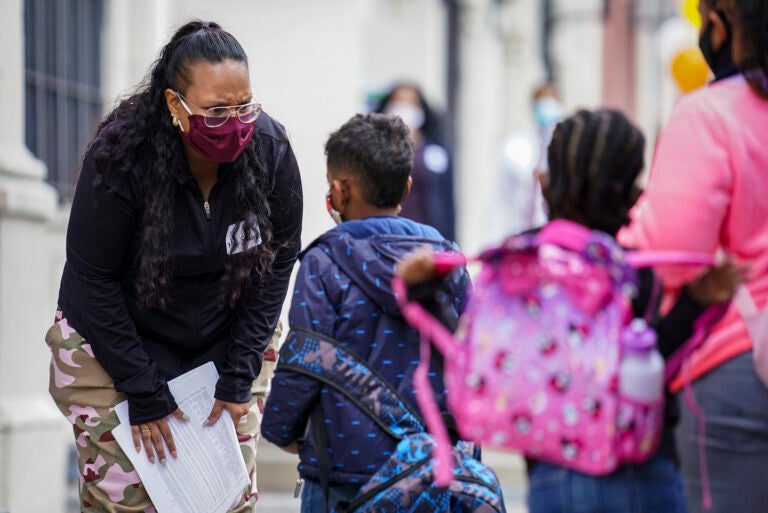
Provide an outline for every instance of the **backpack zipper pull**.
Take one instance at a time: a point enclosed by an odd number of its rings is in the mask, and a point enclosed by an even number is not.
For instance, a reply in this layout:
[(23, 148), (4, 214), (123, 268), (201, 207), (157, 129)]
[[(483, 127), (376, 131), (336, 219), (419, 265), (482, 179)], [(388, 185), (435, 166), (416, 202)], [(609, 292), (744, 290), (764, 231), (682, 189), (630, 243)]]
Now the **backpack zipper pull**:
[(296, 482), (294, 490), (294, 498), (298, 498), (301, 497), (301, 493), (303, 488), (304, 482), (303, 478), (299, 477)]
[(207, 220), (210, 220), (211, 218), (210, 205), (208, 201), (204, 201), (203, 208), (204, 206), (205, 215)]

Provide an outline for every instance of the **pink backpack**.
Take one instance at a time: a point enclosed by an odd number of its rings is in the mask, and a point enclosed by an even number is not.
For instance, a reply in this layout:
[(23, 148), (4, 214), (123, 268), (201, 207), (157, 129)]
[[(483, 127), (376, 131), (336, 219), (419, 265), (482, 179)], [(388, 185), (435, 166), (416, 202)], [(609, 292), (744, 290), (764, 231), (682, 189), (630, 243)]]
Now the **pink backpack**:
[[(663, 395), (650, 405), (633, 402), (618, 394), (618, 373), (622, 357), (621, 337), (646, 337), (652, 328), (631, 332), (631, 297), (636, 291), (636, 267), (666, 263), (712, 265), (713, 256), (676, 252), (626, 252), (609, 236), (568, 221), (559, 220), (548, 223), (538, 234), (514, 236), (499, 247), (484, 252), (476, 259), (483, 265), (455, 336), (449, 332), (417, 303), (407, 302), (404, 283), (396, 278), (394, 288), (406, 319), (422, 332), (422, 362), (429, 362), (430, 339), (444, 356), (448, 403), (462, 437), (493, 448), (507, 449), (593, 475), (609, 474), (621, 463), (642, 462), (652, 455), (658, 446), (663, 418)], [(435, 435), (438, 478), (444, 485), (450, 481), (450, 464), (440, 447), (451, 449), (427, 380), (427, 366), (421, 366), (414, 377), (419, 403), (431, 432)], [(436, 267), (448, 269), (465, 265), (463, 254), (435, 254)]]

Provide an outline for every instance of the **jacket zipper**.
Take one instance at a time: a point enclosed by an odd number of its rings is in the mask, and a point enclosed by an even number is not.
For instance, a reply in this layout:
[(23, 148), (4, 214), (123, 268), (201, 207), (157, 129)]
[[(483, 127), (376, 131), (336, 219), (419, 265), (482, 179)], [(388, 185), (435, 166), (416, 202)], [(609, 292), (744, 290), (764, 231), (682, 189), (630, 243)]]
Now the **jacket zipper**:
[(211, 216), (210, 205), (208, 201), (204, 201), (203, 206), (205, 212), (205, 216), (207, 220), (211, 220)]

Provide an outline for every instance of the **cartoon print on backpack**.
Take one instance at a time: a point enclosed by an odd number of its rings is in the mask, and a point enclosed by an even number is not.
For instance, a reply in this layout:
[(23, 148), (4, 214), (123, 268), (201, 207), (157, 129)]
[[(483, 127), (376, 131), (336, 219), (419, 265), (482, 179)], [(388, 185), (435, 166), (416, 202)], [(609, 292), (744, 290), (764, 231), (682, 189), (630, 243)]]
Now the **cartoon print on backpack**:
[(579, 415), (577, 409), (573, 403), (565, 403), (562, 408), (562, 412), (563, 424), (567, 426), (573, 426), (579, 423)]
[(494, 367), (498, 370), (509, 373), (514, 372), (517, 366), (515, 359), (513, 355), (510, 351), (501, 350), (497, 352), (495, 360)]
[(568, 327), (568, 335), (567, 339), (569, 344), (574, 347), (580, 345), (589, 334), (589, 327), (587, 324), (583, 323), (580, 324), (570, 323)]
[(562, 438), (561, 443), (562, 457), (567, 461), (573, 461), (578, 457), (582, 447), (582, 444), (577, 440)]
[(531, 419), (530, 415), (526, 414), (519, 413), (512, 416), (512, 421), (515, 428), (520, 435), (528, 435), (531, 431)]
[[(534, 458), (559, 464), (597, 476), (615, 470), (620, 462), (644, 461), (654, 452), (660, 441), (663, 399), (644, 405), (629, 401), (620, 394), (617, 385), (621, 362), (624, 358), (623, 339), (643, 338), (650, 329), (645, 323), (637, 334), (631, 330), (631, 298), (636, 290), (637, 274), (612, 236), (562, 219), (550, 222), (536, 235), (522, 235), (477, 257), (483, 265), (462, 320), (461, 340), (443, 350), (449, 384), (453, 373), (465, 373), (468, 386), (454, 390), (448, 396), (449, 406), (457, 417), (460, 434), (480, 440), (488, 446), (518, 450)], [(504, 407), (511, 416), (499, 415)], [(434, 340), (452, 340), (451, 336)]]
[(541, 353), (548, 356), (553, 354), (557, 348), (557, 342), (555, 338), (548, 334), (541, 334), (538, 338), (538, 346)]
[(556, 373), (551, 377), (550, 382), (552, 389), (559, 393), (563, 393), (567, 391), (571, 383), (571, 379), (570, 375), (566, 372), (561, 371)]
[(597, 419), (599, 417), (601, 410), (601, 404), (599, 400), (593, 397), (585, 397), (582, 402), (582, 406), (584, 411), (593, 419)]
[(530, 295), (524, 299), (525, 309), (529, 316), (536, 318), (539, 314), (541, 310), (541, 302), (538, 297), (534, 295)]

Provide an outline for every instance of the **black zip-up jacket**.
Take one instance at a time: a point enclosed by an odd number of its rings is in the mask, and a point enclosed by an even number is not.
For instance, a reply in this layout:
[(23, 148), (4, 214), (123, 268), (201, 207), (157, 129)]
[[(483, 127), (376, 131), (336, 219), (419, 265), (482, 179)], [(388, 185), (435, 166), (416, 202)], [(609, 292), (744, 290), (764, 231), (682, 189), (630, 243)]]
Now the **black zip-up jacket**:
[(140, 308), (135, 286), (139, 261), (139, 248), (145, 204), (143, 171), (141, 167), (105, 183), (106, 187), (94, 187), (95, 168), (93, 155), (101, 140), (97, 138), (85, 156), (70, 215), (66, 246), (67, 259), (61, 282), (58, 303), (68, 321), (92, 347), (96, 358), (115, 382), (115, 388), (128, 396), (131, 424), (137, 424), (162, 418), (178, 408), (165, 382), (207, 361), (214, 361), (220, 374), (215, 397), (228, 402), (250, 402), (252, 382), (261, 370), (262, 355), (277, 322), (300, 245), (302, 210), (302, 189), (298, 167), (284, 128), (264, 113), (259, 117), (254, 137), (258, 137), (259, 156), (267, 173), (266, 188), (276, 256), (271, 273), (263, 286), (256, 282), (246, 287), (234, 308), (221, 301), (221, 280), (228, 257), (226, 239), (229, 230), (242, 221), (233, 215), (234, 185), (231, 166), (222, 164), (207, 205), (183, 158), (183, 168), (174, 170), (176, 182), (174, 205), (174, 239), (171, 244), (172, 272), (167, 308)]

